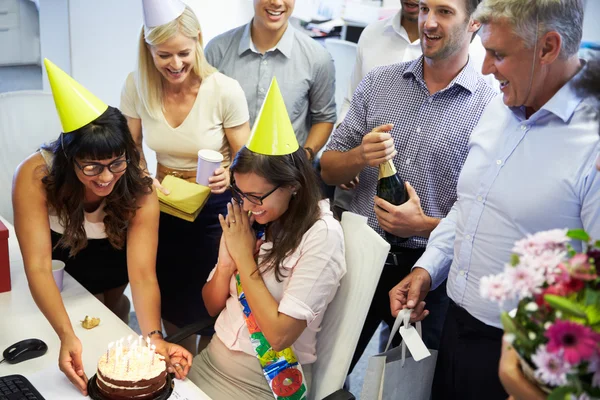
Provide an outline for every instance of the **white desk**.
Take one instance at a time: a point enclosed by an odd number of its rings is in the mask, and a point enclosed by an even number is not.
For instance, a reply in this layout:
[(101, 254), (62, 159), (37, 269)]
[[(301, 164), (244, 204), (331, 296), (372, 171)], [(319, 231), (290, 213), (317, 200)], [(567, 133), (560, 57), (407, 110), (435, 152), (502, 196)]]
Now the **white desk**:
[[(0, 376), (20, 374), (28, 378), (47, 400), (79, 400), (84, 398), (58, 368), (58, 356), (60, 345), (58, 337), (33, 300), (26, 279), (22, 259), (14, 229), (1, 215), (0, 218), (9, 230), (9, 251), (12, 291), (0, 294), (0, 352), (9, 346), (23, 339), (32, 338), (42, 339), (48, 346), (48, 351), (44, 356), (12, 365), (5, 362), (0, 365)], [(65, 273), (62, 295), (65, 306), (74, 327), (75, 333), (82, 342), (84, 370), (88, 377), (95, 375), (98, 358), (105, 353), (108, 343), (117, 339), (137, 334), (69, 275)], [(183, 381), (175, 379), (175, 390), (170, 399), (191, 400), (211, 399), (187, 379)], [(83, 320), (86, 315), (101, 318), (100, 326), (90, 330), (84, 329), (78, 321)]]

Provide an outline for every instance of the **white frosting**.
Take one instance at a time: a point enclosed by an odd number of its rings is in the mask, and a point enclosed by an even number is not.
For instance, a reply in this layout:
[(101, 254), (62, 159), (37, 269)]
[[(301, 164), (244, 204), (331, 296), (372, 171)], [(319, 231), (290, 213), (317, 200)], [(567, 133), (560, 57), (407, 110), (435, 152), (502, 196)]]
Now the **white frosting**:
[(109, 352), (108, 361), (105, 353), (98, 359), (98, 370), (101, 374), (110, 379), (116, 380), (136, 382), (142, 380), (147, 380), (152, 379), (164, 372), (166, 368), (166, 364), (163, 356), (157, 354), (145, 347), (135, 347), (131, 349), (126, 347), (121, 347), (117, 348), (112, 348), (107, 351)]

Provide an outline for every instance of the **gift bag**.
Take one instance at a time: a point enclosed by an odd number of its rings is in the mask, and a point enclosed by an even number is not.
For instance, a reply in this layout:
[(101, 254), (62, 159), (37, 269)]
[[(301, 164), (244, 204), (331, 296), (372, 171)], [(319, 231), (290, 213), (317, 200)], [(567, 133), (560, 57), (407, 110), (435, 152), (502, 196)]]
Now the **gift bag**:
[[(361, 394), (361, 400), (429, 400), (431, 392), (437, 357), (437, 351), (427, 349), (422, 340), (421, 322), (416, 322), (416, 329), (409, 323), (412, 310), (401, 310), (390, 332), (390, 336), (384, 353), (370, 357)], [(388, 351), (394, 335), (399, 333), (403, 336), (402, 344)], [(407, 354), (407, 346), (410, 352)]]

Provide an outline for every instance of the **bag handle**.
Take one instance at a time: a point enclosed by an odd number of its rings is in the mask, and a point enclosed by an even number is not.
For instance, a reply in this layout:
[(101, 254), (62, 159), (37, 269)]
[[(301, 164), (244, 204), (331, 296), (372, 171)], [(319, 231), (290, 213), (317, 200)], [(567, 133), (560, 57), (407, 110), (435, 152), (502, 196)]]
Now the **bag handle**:
[[(399, 313), (390, 332), (390, 336), (387, 344), (385, 348), (385, 352), (387, 352), (390, 346), (395, 335), (399, 333), (400, 326), (403, 324), (407, 327), (411, 326), (410, 325), (410, 316), (413, 310), (414, 309), (402, 309)], [(406, 350), (406, 345), (404, 339), (401, 344), (402, 348), (402, 362), (401, 366), (404, 366)], [(422, 336), (422, 330), (421, 321), (418, 321), (415, 323), (417, 332), (421, 338)]]

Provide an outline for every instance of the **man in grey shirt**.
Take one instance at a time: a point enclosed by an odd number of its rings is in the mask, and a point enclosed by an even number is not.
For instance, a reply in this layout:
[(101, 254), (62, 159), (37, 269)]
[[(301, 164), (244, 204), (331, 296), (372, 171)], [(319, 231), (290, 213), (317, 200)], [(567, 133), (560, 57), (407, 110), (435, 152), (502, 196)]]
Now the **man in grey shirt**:
[(269, 0), (254, 0), (255, 16), (249, 23), (224, 33), (211, 40), (206, 47), (205, 54), (208, 62), (224, 74), (237, 80), (244, 90), (248, 103), (251, 126), (254, 121), (266, 96), (272, 77), (277, 78), (298, 141), (311, 160), (327, 142), (336, 120), (335, 89), (335, 72), (331, 56), (320, 44), (291, 26), (288, 22), (296, 0), (283, 0), (276, 3)]

